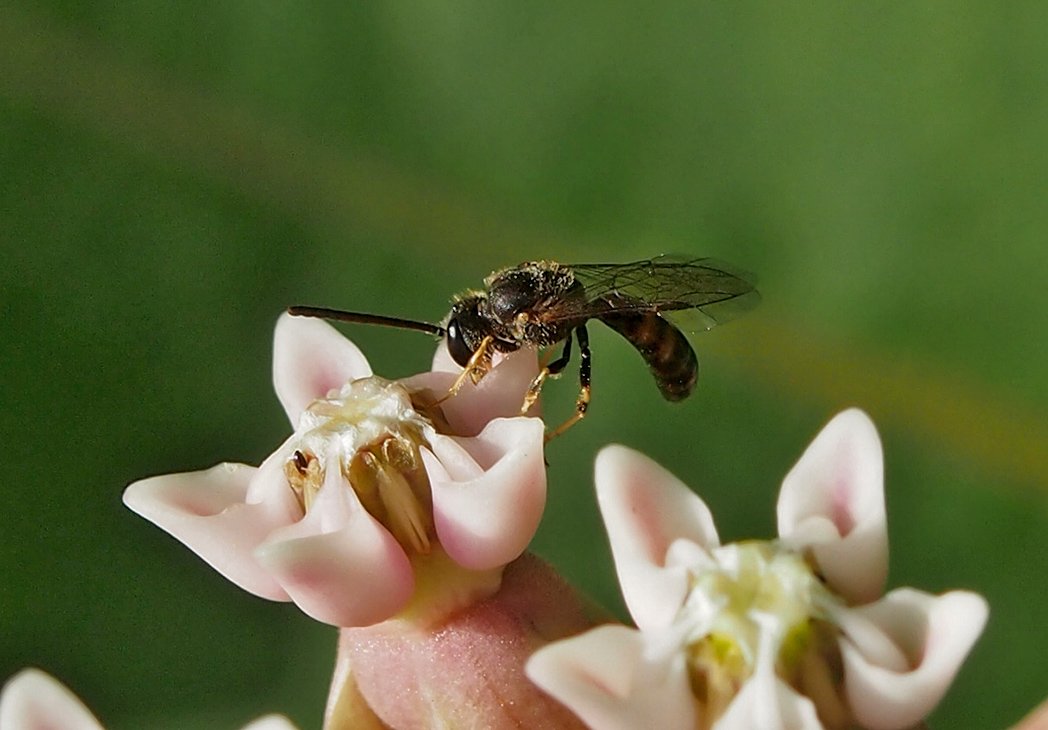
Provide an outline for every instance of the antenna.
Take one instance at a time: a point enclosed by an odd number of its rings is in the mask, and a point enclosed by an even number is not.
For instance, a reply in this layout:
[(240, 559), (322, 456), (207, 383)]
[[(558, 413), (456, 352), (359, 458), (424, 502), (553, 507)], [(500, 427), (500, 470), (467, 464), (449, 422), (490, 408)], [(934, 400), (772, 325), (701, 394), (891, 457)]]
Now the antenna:
[(290, 306), (287, 311), (293, 316), (301, 316), (319, 318), (336, 321), (387, 326), (424, 332), (436, 336), (442, 337), (446, 335), (446, 330), (441, 326), (429, 323), (411, 320), (364, 313), (351, 312), (340, 310), (308, 306)]

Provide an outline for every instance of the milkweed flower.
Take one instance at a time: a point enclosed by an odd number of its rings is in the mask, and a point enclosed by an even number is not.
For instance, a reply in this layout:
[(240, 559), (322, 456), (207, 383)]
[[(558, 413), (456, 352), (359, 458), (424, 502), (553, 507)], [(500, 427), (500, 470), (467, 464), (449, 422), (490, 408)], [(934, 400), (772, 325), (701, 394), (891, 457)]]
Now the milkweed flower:
[(522, 671), (526, 657), (549, 641), (578, 633), (593, 625), (587, 605), (547, 565), (523, 553), (539, 522), (545, 501), (544, 428), (541, 419), (518, 416), (523, 395), (538, 370), (533, 351), (503, 357), (478, 385), (467, 381), (452, 399), (441, 398), (462, 371), (440, 347), (432, 371), (397, 382), (376, 377), (358, 349), (322, 321), (282, 317), (277, 323), (274, 348), (274, 385), (295, 431), (260, 467), (223, 464), (203, 472), (156, 477), (132, 484), (124, 494), (127, 505), (174, 535), (235, 583), (257, 595), (276, 600), (293, 600), (307, 615), (342, 628), (325, 717), (327, 730), (482, 725), (493, 730), (522, 727), (580, 728), (574, 715), (529, 682)]
[(937, 705), (985, 624), (988, 606), (980, 596), (960, 590), (936, 596), (907, 588), (881, 595), (888, 568), (881, 445), (872, 421), (858, 409), (839, 414), (825, 427), (784, 480), (778, 501), (779, 540), (720, 544), (710, 511), (699, 497), (653, 461), (623, 446), (608, 447), (598, 456), (595, 476), (598, 496), (625, 601), (638, 629), (609, 625), (543, 648), (528, 661), (528, 676), (594, 728), (656, 727), (668, 729), (833, 728), (860, 727), (886, 730), (913, 727)]
[[(6, 730), (101, 730), (103, 726), (85, 705), (67, 688), (51, 676), (38, 669), (24, 669), (7, 682), (0, 693), (0, 727)], [(267, 715), (244, 726), (242, 730), (295, 730), (295, 726), (282, 715)]]
[(282, 315), (275, 328), (273, 377), (275, 389), (295, 432), (258, 467), (228, 463), (202, 471), (154, 477), (131, 484), (124, 494), (125, 505), (179, 539), (228, 579), (252, 593), (271, 600), (293, 601), (312, 618), (338, 626), (364, 626), (383, 621), (409, 608), (446, 611), (491, 595), (498, 589), (502, 568), (525, 550), (541, 518), (546, 491), (542, 420), (518, 416), (521, 398), (538, 369), (533, 352), (504, 357), (479, 384), (466, 383), (455, 397), (442, 401), (458, 370), (441, 345), (432, 371), (397, 382), (377, 377), (358, 348), (323, 321)]

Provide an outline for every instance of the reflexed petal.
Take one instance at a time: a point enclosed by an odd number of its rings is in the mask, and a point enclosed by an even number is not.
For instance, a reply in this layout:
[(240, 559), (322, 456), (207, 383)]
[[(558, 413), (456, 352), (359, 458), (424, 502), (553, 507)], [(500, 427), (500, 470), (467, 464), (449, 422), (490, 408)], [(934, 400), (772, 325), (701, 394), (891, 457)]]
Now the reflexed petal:
[(838, 415), (822, 430), (783, 481), (777, 510), (779, 535), (786, 543), (799, 547), (810, 547), (821, 571), (832, 588), (852, 603), (867, 603), (881, 595), (887, 574), (888, 547), (883, 487), (883, 466), (881, 445), (875, 427), (866, 414), (855, 408)]
[(679, 652), (660, 662), (646, 658), (646, 637), (638, 631), (623, 626), (607, 625), (547, 646), (534, 654), (525, 667), (528, 677), (540, 687), (568, 707), (594, 730), (633, 730), (637, 728), (649, 728), (690, 730), (696, 726), (695, 707), (686, 672), (683, 653)]
[(544, 426), (539, 419), (516, 418), (492, 420), (476, 438), (457, 441), (443, 436), (432, 440), (434, 455), (423, 449), (422, 454), (431, 481), (435, 528), (444, 550), (457, 563), (473, 570), (484, 570), (506, 564), (523, 553), (538, 527), (546, 498), (546, 475), (543, 457)]
[(273, 375), (275, 391), (291, 422), (292, 427), (296, 426), (303, 411), (310, 402), (327, 394), (330, 390), (339, 388), (348, 381), (373, 375), (367, 360), (356, 346), (323, 320), (306, 317), (297, 317), (284, 313), (277, 321), (274, 338)]
[(299, 522), (274, 532), (255, 554), (258, 560), (304, 612), (317, 620), (337, 626), (364, 626), (388, 619), (406, 604), (414, 588), (412, 569), (403, 549), (386, 529), (364, 510), (351, 489), (343, 485), (341, 472), (331, 469), (310, 510)]
[(267, 504), (246, 504), (245, 499), (252, 481), (262, 473), (260, 469), (240, 464), (221, 464), (208, 470), (148, 478), (131, 484), (124, 493), (123, 500), (130, 509), (165, 530), (192, 550), (224, 576), (248, 592), (273, 600), (289, 600), (287, 594), (253, 555), (255, 548), (264, 541), (271, 531), (288, 523), (297, 516)]
[(9, 680), (0, 694), (0, 729), (9, 730), (102, 730), (102, 726), (82, 702), (68, 689), (49, 675), (37, 669), (25, 669)]
[(872, 604), (857, 609), (842, 607), (831, 611), (833, 621), (854, 647), (858, 648), (866, 662), (880, 668), (901, 674), (910, 670), (910, 662), (907, 656), (890, 635), (883, 630), (881, 626), (862, 610)]
[(711, 514), (702, 500), (675, 477), (653, 461), (637, 452), (622, 446), (609, 446), (602, 450), (596, 459), (595, 474), (598, 501), (609, 537), (624, 599), (634, 620), (642, 630), (668, 625), (681, 605), (687, 589), (686, 569), (678, 563), (667, 563), (667, 555), (671, 546), (678, 540), (690, 541), (708, 551), (718, 546), (718, 538)]
[[(976, 594), (962, 591), (950, 592), (938, 597), (910, 589), (900, 589), (890, 593), (877, 603), (846, 611), (852, 618), (841, 622), (846, 638), (841, 641), (847, 696), (859, 724), (877, 730), (907, 728), (917, 723), (931, 711), (943, 696), (985, 624), (988, 612), (986, 601)], [(886, 665), (885, 639), (891, 642), (907, 662), (902, 668), (888, 652)], [(865, 620), (884, 635), (879, 637), (868, 627), (861, 633), (854, 630), (856, 623), (861, 624)]]

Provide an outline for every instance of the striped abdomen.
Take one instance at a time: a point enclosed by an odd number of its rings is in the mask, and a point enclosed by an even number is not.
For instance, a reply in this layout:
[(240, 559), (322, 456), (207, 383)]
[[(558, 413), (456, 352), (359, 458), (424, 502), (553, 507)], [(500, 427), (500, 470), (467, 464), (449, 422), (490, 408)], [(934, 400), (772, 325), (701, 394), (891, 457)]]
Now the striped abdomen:
[(617, 312), (602, 315), (599, 319), (631, 342), (647, 363), (664, 398), (671, 401), (679, 401), (690, 395), (695, 385), (698, 372), (698, 360), (690, 344), (679, 330), (654, 312), (631, 313)]

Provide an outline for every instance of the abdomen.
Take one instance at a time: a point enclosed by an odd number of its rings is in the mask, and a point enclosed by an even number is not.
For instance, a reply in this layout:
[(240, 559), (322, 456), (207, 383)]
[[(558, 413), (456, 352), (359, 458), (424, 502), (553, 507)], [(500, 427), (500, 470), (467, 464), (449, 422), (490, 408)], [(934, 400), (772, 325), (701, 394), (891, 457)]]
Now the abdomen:
[(665, 399), (672, 401), (682, 400), (692, 393), (697, 379), (698, 362), (694, 351), (685, 337), (678, 329), (654, 312), (618, 313), (603, 315), (600, 320), (627, 339), (640, 353), (648, 365), (659, 389)]

